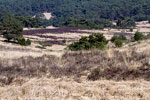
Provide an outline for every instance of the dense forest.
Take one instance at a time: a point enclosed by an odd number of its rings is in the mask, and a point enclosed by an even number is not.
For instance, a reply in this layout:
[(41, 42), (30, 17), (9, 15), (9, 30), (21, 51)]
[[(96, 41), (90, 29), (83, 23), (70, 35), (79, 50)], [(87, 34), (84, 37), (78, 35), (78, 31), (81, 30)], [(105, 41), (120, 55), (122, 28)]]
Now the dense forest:
[[(21, 14), (25, 16), (33, 16), (43, 12), (52, 12), (53, 16), (56, 16), (51, 20), (48, 22), (56, 26), (64, 25), (65, 21), (67, 21), (68, 18), (75, 18), (80, 19), (80, 18), (88, 20), (88, 19), (93, 20), (105, 19), (112, 20), (119, 20), (117, 19), (121, 17), (119, 16), (123, 16), (126, 18), (132, 18), (137, 21), (145, 20), (150, 19), (150, 0), (0, 0), (0, 11), (6, 10), (14, 14)], [(47, 24), (46, 21), (45, 24)]]

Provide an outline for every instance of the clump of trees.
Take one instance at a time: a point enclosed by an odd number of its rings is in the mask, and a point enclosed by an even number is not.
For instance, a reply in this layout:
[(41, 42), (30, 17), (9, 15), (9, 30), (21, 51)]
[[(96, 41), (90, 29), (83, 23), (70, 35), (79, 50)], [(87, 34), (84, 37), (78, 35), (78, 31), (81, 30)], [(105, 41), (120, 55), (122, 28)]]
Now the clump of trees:
[(34, 18), (30, 16), (29, 16), (15, 15), (15, 18), (21, 22), (23, 26), (23, 27), (32, 28), (38, 28), (42, 26), (42, 22), (41, 19), (37, 18)]
[(87, 37), (81, 37), (79, 40), (79, 41), (73, 43), (68, 46), (69, 50), (75, 51), (80, 50), (85, 50), (98, 49), (102, 50), (106, 48), (109, 41), (113, 43), (114, 43), (114, 45), (118, 48), (122, 47), (124, 43), (128, 43), (132, 41), (130, 40), (134, 41), (138, 41), (148, 39), (150, 39), (150, 34), (144, 35), (140, 32), (136, 32), (133, 37), (130, 38), (132, 39), (127, 39), (127, 37), (122, 34), (120, 35), (115, 35), (109, 40), (107, 40), (103, 34), (99, 33), (90, 35)]
[(27, 41), (23, 36), (23, 27), (20, 21), (11, 16), (9, 16), (7, 17), (6, 18), (1, 20), (0, 27), (0, 32), (3, 36), (3, 37), (7, 39), (7, 42), (10, 42), (12, 40), (17, 43), (21, 45), (22, 45), (26, 46), (31, 44), (31, 40), (28, 39)]
[(0, 13), (0, 22), (1, 22), (7, 18), (11, 18), (15, 19), (21, 23), (22, 25), (21, 24), (22, 27), (31, 28), (38, 28), (43, 26), (42, 20), (40, 18), (34, 17), (36, 18), (29, 16), (23, 16), (20, 14), (16, 14), (14, 15), (8, 12), (4, 11), (3, 11), (1, 12)]
[(136, 23), (135, 23), (134, 19), (130, 18), (126, 18), (121, 16), (122, 17), (119, 17), (117, 21), (117, 25), (113, 25), (112, 22), (106, 19), (85, 19), (81, 18), (83, 19), (79, 18), (81, 19), (74, 18), (70, 18), (63, 23), (62, 26), (73, 27), (87, 28), (90, 29), (104, 29), (106, 27), (111, 27), (115, 28), (113, 27), (120, 28), (124, 28), (135, 27)]
[[(106, 48), (106, 44), (107, 45), (109, 41), (107, 40), (103, 34), (99, 33), (95, 34), (94, 34), (87, 36), (89, 37), (81, 37), (79, 40), (79, 41), (73, 43), (68, 46), (69, 50), (75, 51), (80, 50), (85, 50), (98, 49), (102, 50)], [(124, 35), (118, 35), (120, 36), (114, 35), (111, 39), (110, 41), (115, 44), (115, 46), (120, 48), (121, 47), (122, 47), (124, 42), (128, 40), (127, 39)]]
[(75, 42), (69, 45), (68, 47), (69, 49), (74, 51), (79, 50), (84, 50), (99, 49), (103, 49), (107, 46), (106, 45), (108, 42), (105, 37), (104, 35), (103, 37), (103, 34), (98, 33), (100, 34), (93, 34), (88, 37), (81, 37), (81, 39), (77, 42)]

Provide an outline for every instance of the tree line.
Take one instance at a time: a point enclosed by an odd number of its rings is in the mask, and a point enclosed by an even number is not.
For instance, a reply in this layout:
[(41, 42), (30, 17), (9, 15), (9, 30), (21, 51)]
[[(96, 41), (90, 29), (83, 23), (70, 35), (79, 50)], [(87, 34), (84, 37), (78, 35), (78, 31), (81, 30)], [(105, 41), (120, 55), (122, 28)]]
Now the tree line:
[(150, 19), (150, 1), (148, 0), (0, 0), (0, 11), (5, 10), (9, 11), (12, 13), (19, 13), (25, 16), (33, 16), (43, 12), (52, 12), (53, 16), (55, 16), (51, 21), (50, 19), (49, 23), (59, 26), (60, 25), (67, 19), (71, 17), (71, 18), (75, 18), (79, 19), (79, 18), (96, 20), (97, 19), (101, 19), (116, 20), (121, 16), (132, 18), (137, 21), (148, 20)]

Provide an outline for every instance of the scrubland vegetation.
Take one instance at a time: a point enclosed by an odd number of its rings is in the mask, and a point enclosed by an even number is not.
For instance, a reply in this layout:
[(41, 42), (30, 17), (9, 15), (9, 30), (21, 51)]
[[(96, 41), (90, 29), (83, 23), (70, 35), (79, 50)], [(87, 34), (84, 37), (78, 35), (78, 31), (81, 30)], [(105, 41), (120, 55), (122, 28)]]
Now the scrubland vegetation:
[[(115, 35), (109, 40), (107, 40), (104, 34), (95, 33), (97, 34), (92, 34), (86, 37), (81, 37), (78, 41), (73, 43), (69, 45), (69, 49), (74, 51), (70, 51), (66, 50), (64, 54), (60, 57), (49, 55), (45, 55), (37, 57), (29, 56), (25, 56), (17, 58), (14, 57), (10, 58), (0, 58), (0, 92), (1, 90), (0, 98), (8, 100), (11, 99), (15, 100), (20, 99), (35, 99), (46, 100), (47, 98), (52, 100), (55, 99), (62, 99), (66, 100), (71, 98), (73, 100), (84, 99), (82, 100), (93, 99), (97, 100), (99, 99), (118, 100), (122, 98), (125, 100), (143, 99), (144, 100), (149, 99), (150, 90), (149, 85), (150, 77), (150, 64), (149, 60), (150, 56), (150, 50), (137, 50), (141, 47), (131, 46), (129, 45), (136, 45), (136, 43), (141, 42), (141, 44), (145, 42), (147, 47), (149, 43), (149, 35), (144, 35), (140, 32), (136, 32), (131, 39), (122, 34), (123, 35)], [(42, 49), (46, 50), (46, 46), (52, 46), (42, 41), (38, 43)], [(108, 48), (109, 42), (120, 48)], [(23, 41), (30, 41), (19, 38), (18, 42), (20, 41), (22, 42), (18, 44), (26, 43)], [(20, 50), (22, 52), (29, 52), (30, 49), (26, 51), (25, 48)], [(11, 47), (10, 51), (14, 51)], [(108, 97), (104, 94), (109, 95)], [(12, 94), (11, 96), (7, 94)], [(2, 47), (1, 48), (7, 49)], [(8, 47), (7, 50), (9, 51)]]
[(116, 47), (122, 47), (123, 45), (123, 43), (129, 43), (130, 41), (133, 42), (143, 40), (150, 39), (150, 34), (144, 35), (142, 33), (138, 32), (136, 32), (133, 37), (130, 38), (132, 39), (127, 39), (126, 36), (122, 35), (124, 34), (118, 35), (114, 35), (110, 40), (106, 40), (105, 35), (104, 37), (102, 33), (98, 33), (90, 35), (88, 36), (90, 37), (81, 37), (78, 42), (71, 43), (68, 47), (68, 49), (73, 51), (82, 50), (86, 50), (99, 49), (103, 50), (104, 48), (108, 47), (107, 45), (109, 41), (110, 41), (115, 44)]
[(63, 77), (73, 77), (78, 79), (79, 78), (83, 76), (87, 76), (87, 80), (96, 80), (100, 79), (117, 80), (134, 80), (139, 79), (150, 80), (149, 74), (150, 74), (150, 67), (149, 56), (150, 58), (149, 52), (142, 52), (138, 53), (133, 47), (133, 49), (126, 51), (122, 51), (122, 52), (115, 50), (110, 52), (104, 51), (89, 51), (85, 52), (85, 51), (72, 52), (68, 52), (63, 55), (60, 60), (58, 57), (52, 56), (47, 56), (45, 55), (41, 57), (35, 57), (37, 58), (29, 57), (24, 57), (15, 59), (0, 59), (1, 71), (0, 75), (5, 77), (6, 78), (0, 80), (4, 84), (11, 84), (14, 78), (21, 77), (26, 78), (43, 77), (41, 76), (48, 77), (52, 77), (56, 78)]
[[(53, 99), (56, 97), (60, 99), (67, 99), (71, 98), (74, 100), (81, 98), (81, 96), (84, 96), (85, 98), (92, 99), (96, 98), (96, 100), (102, 98), (109, 99), (107, 100), (116, 99), (122, 98), (131, 100), (138, 99), (145, 99), (143, 100), (149, 99), (149, 93), (150, 88), (148, 86), (150, 78), (150, 64), (149, 60), (150, 56), (150, 52), (142, 51), (144, 52), (137, 52), (135, 48), (131, 48), (126, 51), (110, 50), (112, 51), (89, 51), (67, 52), (60, 58), (53, 56), (46, 56), (46, 55), (39, 57), (33, 58), (35, 57), (27, 57), (8, 59), (0, 59), (0, 71), (1, 69), (0, 78), (0, 87), (1, 85), (0, 91), (3, 91), (0, 97), (6, 99), (10, 98), (9, 96), (4, 93), (16, 93), (11, 96), (12, 99), (17, 97), (25, 99), (26, 98), (40, 98), (41, 100), (45, 100), (47, 97)], [(55, 83), (55, 89), (57, 94), (53, 94), (47, 91), (47, 89), (52, 89)], [(78, 95), (73, 93), (79, 89), (72, 87), (80, 87), (79, 91), (80, 91)], [(110, 96), (106, 97), (100, 93), (105, 93)], [(86, 94), (84, 93), (88, 91), (92, 93), (84, 95), (82, 93)], [(110, 88), (110, 84), (114, 86), (114, 90)], [(12, 87), (17, 86), (15, 91)], [(125, 85), (125, 87), (120, 87), (120, 85)], [(39, 92), (44, 94), (35, 94)], [(132, 87), (127, 85), (135, 85)], [(57, 93), (61, 91), (63, 94)], [(144, 80), (138, 82), (137, 80)], [(70, 92), (66, 94), (65, 91)], [(140, 90), (136, 89), (140, 87)], [(99, 90), (95, 90), (96, 87)], [(108, 88), (110, 90), (104, 90)], [(117, 87), (120, 88), (118, 91)], [(103, 85), (103, 83), (108, 85)], [(102, 87), (97, 86), (102, 85)], [(33, 92), (30, 94), (31, 90)], [(46, 88), (46, 90), (42, 89)], [(132, 89), (132, 91), (128, 90)], [(22, 97), (22, 95), (26, 97)], [(95, 88), (93, 86), (94, 84)]]
[(8, 15), (1, 16), (0, 27), (0, 32), (3, 36), (3, 37), (7, 39), (7, 42), (11, 42), (12, 39), (13, 41), (13, 42), (17, 43), (23, 46), (31, 45), (31, 40), (27, 39), (27, 41), (23, 36), (23, 24), (18, 20), (14, 17), (8, 14)]
[[(127, 1), (118, 0), (44, 0), (38, 1), (34, 0), (0, 0), (0, 100), (150, 100), (150, 33), (149, 26), (150, 21), (146, 22), (136, 22), (134, 21), (150, 20), (149, 6), (150, 2), (147, 0), (125, 0)], [(53, 17), (49, 20), (43, 19), (43, 12), (51, 12)], [(47, 25), (53, 25), (53, 28), (48, 28)], [(13, 14), (9, 13), (10, 10)], [(26, 30), (22, 29), (26, 27)]]

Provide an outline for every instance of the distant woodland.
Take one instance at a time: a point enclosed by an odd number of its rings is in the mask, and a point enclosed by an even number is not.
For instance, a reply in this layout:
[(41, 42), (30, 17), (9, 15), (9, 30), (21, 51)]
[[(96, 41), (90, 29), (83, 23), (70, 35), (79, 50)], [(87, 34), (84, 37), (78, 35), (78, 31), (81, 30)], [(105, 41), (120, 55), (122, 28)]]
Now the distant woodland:
[[(84, 25), (76, 25), (76, 23), (80, 20), (85, 20), (86, 24), (89, 23), (95, 24), (95, 28), (101, 28), (106, 26), (107, 25), (96, 25), (98, 24), (94, 22), (97, 20), (101, 20), (99, 22), (103, 23), (102, 20), (106, 24), (107, 21), (122, 20), (124, 20), (119, 23), (121, 23), (124, 21), (129, 19), (130, 21), (129, 23), (134, 20), (136, 21), (149, 20), (150, 18), (150, 0), (0, 0), (0, 11), (8, 11), (13, 14), (20, 14), (24, 16), (31, 16), (38, 15), (44, 12), (51, 12), (55, 17), (52, 19), (48, 21), (43, 21), (43, 25), (51, 25), (49, 24), (56, 26), (69, 26), (68, 22), (72, 22), (70, 26), (81, 26), (81, 27), (85, 26), (87, 27), (84, 22)], [(128, 22), (121, 26), (125, 27), (128, 26), (127, 24)], [(112, 26), (108, 21), (108, 26)], [(130, 26), (134, 26), (134, 25), (128, 25)]]

